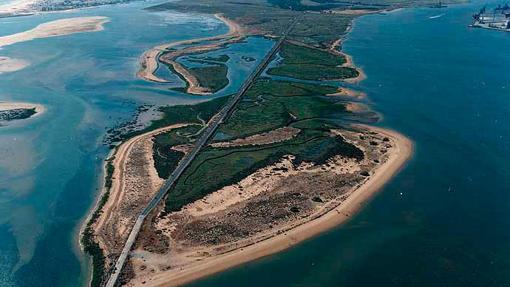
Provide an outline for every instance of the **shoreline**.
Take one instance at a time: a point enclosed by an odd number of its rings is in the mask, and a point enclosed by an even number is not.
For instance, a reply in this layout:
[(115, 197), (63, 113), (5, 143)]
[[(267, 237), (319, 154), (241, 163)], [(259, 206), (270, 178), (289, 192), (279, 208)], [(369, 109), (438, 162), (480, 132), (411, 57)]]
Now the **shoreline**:
[(31, 8), (33, 6), (39, 1), (35, 0), (16, 0), (9, 3), (5, 3), (7, 4), (0, 5), (0, 14), (3, 14), (15, 16), (23, 15), (23, 13), (29, 13), (33, 12)]
[(220, 40), (228, 38), (233, 38), (232, 41), (244, 36), (244, 31), (239, 24), (227, 18), (220, 14), (214, 14), (214, 16), (228, 26), (229, 30), (227, 33), (219, 35), (172, 42), (156, 46), (145, 52), (140, 56), (139, 61), (140, 68), (136, 75), (140, 78), (147, 81), (159, 83), (168, 83), (168, 80), (163, 79), (155, 75), (155, 73), (159, 67), (159, 62), (162, 61), (167, 64), (172, 66), (176, 73), (187, 82), (187, 93), (202, 95), (211, 94), (202, 88), (197, 79), (180, 64), (175, 61), (176, 58), (183, 55), (198, 52), (206, 52), (217, 48), (226, 43), (208, 44), (186, 48), (173, 52), (171, 57), (167, 57), (167, 59), (160, 59), (166, 51), (170, 48), (182, 45), (187, 45), (200, 42)]
[(354, 60), (353, 62), (352, 56), (342, 51), (339, 51), (340, 54), (344, 55), (345, 59), (346, 59), (346, 63), (343, 64), (342, 67), (350, 67), (356, 69), (358, 72), (358, 76), (353, 78), (344, 79), (345, 83), (355, 84), (359, 84), (359, 83), (367, 78), (367, 76), (363, 70), (363, 69), (355, 65)]
[(275, 235), (239, 249), (214, 257), (195, 262), (175, 272), (162, 273), (151, 276), (150, 282), (146, 282), (147, 286), (180, 286), (255, 260), (274, 254), (292, 247), (299, 243), (314, 237), (346, 222), (356, 213), (396, 174), (400, 171), (411, 157), (413, 152), (413, 143), (407, 138), (401, 134), (392, 130), (364, 125), (355, 125), (369, 131), (374, 131), (392, 138), (396, 144), (395, 150), (382, 165), (376, 168), (372, 176), (352, 192), (347, 199), (329, 211), (318, 217), (288, 230), (281, 234)]
[(46, 110), (45, 106), (41, 104), (30, 103), (26, 102), (0, 102), (0, 111), (4, 111), (16, 109), (31, 109), (35, 108), (35, 112), (37, 113), (32, 116), (33, 118), (37, 115), (44, 113)]
[[(176, 124), (161, 128), (133, 137), (119, 145), (114, 151), (110, 159), (114, 158), (112, 164), (114, 168), (114, 171), (112, 175), (112, 182), (108, 201), (101, 209), (102, 214), (95, 223), (94, 230), (101, 228), (107, 220), (104, 216), (109, 217), (115, 204), (122, 199), (122, 195), (124, 187), (122, 183), (125, 171), (124, 168), (125, 162), (133, 147), (137, 142), (145, 140), (164, 132), (174, 129), (186, 126), (186, 124)], [(151, 177), (157, 177), (157, 174), (151, 174)], [(112, 196), (116, 199), (111, 203)]]
[(342, 87), (340, 87), (336, 93), (327, 94), (327, 96), (333, 96), (345, 97), (358, 100), (361, 100), (367, 97), (367, 95), (363, 92), (348, 88)]
[(21, 122), (35, 118), (40, 116), (46, 112), (46, 108), (44, 105), (40, 104), (24, 102), (0, 102), (0, 112), (7, 112), (17, 110), (30, 110), (34, 109), (34, 113), (27, 117), (3, 120), (0, 120), (0, 123), (7, 123), (8, 126), (11, 123), (17, 122)]
[(79, 231), (75, 233), (74, 240), (78, 250), (83, 255), (83, 263), (81, 259), (81, 264), (86, 265), (87, 269), (87, 274), (86, 276), (87, 280), (87, 284), (84, 286), (91, 286), (92, 281), (93, 277), (93, 256), (85, 251), (85, 246), (83, 240), (84, 233), (95, 214), (95, 213), (99, 211), (101, 199), (106, 195), (107, 191), (105, 185), (105, 181), (107, 172), (107, 168), (108, 160), (111, 159), (117, 149), (117, 145), (109, 151), (102, 163), (101, 168), (101, 176), (98, 177), (97, 186), (100, 187), (100, 191), (94, 198), (91, 207), (87, 211), (85, 215), (81, 220), (77, 228), (75, 228)]
[[(106, 217), (112, 216), (113, 210), (117, 207), (118, 202), (122, 200), (124, 191), (123, 179), (125, 171), (124, 164), (133, 147), (137, 142), (149, 139), (158, 134), (180, 127), (186, 126), (188, 124), (175, 124), (169, 126), (160, 128), (131, 138), (112, 148), (106, 157), (102, 165), (102, 175), (99, 183), (101, 187), (101, 192), (97, 194), (92, 205), (88, 211), (86, 216), (80, 224), (79, 230), (78, 243), (81, 251), (87, 255), (88, 261), (89, 271), (87, 275), (88, 279), (88, 286), (90, 286), (94, 275), (94, 269), (91, 265), (94, 258), (92, 255), (85, 251), (85, 247), (83, 240), (85, 232), (89, 227), (93, 237), (90, 239), (100, 246), (104, 257), (108, 258), (107, 253), (105, 256), (105, 244), (97, 237), (97, 231), (106, 224)], [(108, 179), (108, 167), (111, 163), (113, 167), (113, 172)], [(152, 179), (159, 178), (157, 174), (151, 174)], [(112, 180), (109, 188), (106, 185), (107, 180)], [(105, 202), (101, 201), (107, 198)], [(113, 196), (115, 199), (112, 203)]]

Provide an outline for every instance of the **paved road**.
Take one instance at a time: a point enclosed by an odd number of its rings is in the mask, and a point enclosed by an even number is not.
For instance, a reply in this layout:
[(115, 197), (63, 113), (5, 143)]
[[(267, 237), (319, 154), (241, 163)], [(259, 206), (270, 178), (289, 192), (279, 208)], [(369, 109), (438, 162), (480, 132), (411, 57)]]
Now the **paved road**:
[(150, 213), (161, 201), (170, 189), (176, 182), (210, 138), (214, 135), (214, 133), (219, 126), (228, 116), (243, 96), (252, 85), (257, 77), (259, 77), (274, 56), (279, 50), (283, 42), (298, 20), (298, 18), (295, 18), (281, 37), (263, 59), (258, 66), (245, 81), (238, 92), (227, 103), (210, 121), (200, 137), (195, 144), (193, 150), (184, 157), (158, 192), (144, 209), (138, 217), (133, 227), (121, 253), (115, 265), (115, 267), (106, 284), (107, 287), (114, 287), (120, 274), (131, 249), (134, 244), (145, 219)]

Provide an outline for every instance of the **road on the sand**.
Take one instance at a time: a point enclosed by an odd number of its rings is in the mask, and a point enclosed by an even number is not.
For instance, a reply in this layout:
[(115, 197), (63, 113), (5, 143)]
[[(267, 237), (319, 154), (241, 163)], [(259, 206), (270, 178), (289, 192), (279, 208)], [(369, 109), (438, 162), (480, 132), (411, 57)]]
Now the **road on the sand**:
[(224, 121), (253, 83), (257, 79), (267, 66), (276, 53), (279, 51), (282, 44), (294, 26), (300, 18), (296, 17), (278, 41), (266, 55), (254, 71), (250, 75), (243, 84), (240, 89), (214, 117), (209, 122), (191, 152), (186, 155), (179, 163), (177, 167), (152, 199), (138, 217), (125, 244), (106, 285), (108, 287), (114, 287), (120, 275), (125, 262), (142, 226), (145, 219), (151, 212), (161, 201), (170, 189), (175, 183), (207, 142), (214, 134), (219, 125)]

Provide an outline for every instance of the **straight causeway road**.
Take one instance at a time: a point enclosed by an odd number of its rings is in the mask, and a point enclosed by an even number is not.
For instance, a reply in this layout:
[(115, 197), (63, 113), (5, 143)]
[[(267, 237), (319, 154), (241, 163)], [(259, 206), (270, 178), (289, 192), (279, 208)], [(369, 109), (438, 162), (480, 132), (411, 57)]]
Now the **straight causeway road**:
[(116, 262), (115, 266), (106, 284), (107, 287), (113, 287), (115, 286), (127, 259), (130, 251), (134, 244), (145, 219), (156, 207), (171, 189), (171, 188), (195, 158), (200, 151), (212, 137), (219, 126), (230, 114), (241, 99), (244, 94), (248, 91), (255, 81), (267, 67), (271, 60), (278, 52), (286, 38), (300, 18), (296, 17), (291, 23), (287, 29), (272, 48), (265, 56), (257, 67), (245, 81), (239, 90), (209, 122), (199, 138), (196, 142), (194, 148), (181, 160), (176, 168), (165, 182), (158, 192), (151, 200), (138, 217), (134, 225), (119, 257)]

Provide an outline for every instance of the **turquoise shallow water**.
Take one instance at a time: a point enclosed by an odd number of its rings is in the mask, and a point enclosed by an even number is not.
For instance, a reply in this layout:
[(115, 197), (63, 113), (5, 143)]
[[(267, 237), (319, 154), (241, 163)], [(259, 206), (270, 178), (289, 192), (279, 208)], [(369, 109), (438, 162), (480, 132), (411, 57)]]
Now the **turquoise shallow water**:
[[(156, 3), (139, 2), (127, 5), (115, 5), (76, 11), (0, 19), (0, 37), (30, 29), (41, 23), (57, 19), (81, 16), (106, 16), (110, 18), (103, 31), (95, 33), (84, 33), (20, 43), (0, 49), (0, 56), (25, 59), (31, 61), (31, 66), (21, 71), (0, 75), (0, 101), (24, 101), (44, 104), (48, 110), (43, 115), (23, 123), (0, 128), (0, 286), (79, 286), (85, 283), (88, 269), (77, 247), (77, 231), (81, 222), (97, 193), (102, 161), (109, 150), (100, 144), (106, 129), (130, 119), (137, 106), (143, 104), (172, 104), (197, 102), (207, 98), (180, 94), (168, 90), (168, 86), (149, 83), (137, 79), (138, 57), (146, 50), (160, 43), (226, 33), (227, 27), (210, 15), (189, 15), (171, 12), (151, 13), (141, 9)], [(272, 41), (255, 37), (230, 48), (235, 55), (228, 64), (232, 67), (230, 85), (217, 96), (238, 89), (240, 81), (258, 62), (236, 64), (242, 54), (260, 59)]]
[[(368, 79), (359, 85), (367, 93), (372, 107), (385, 117), (379, 125), (393, 128), (409, 136), (416, 144), (414, 157), (400, 174), (396, 177), (356, 216), (347, 224), (282, 253), (242, 266), (191, 285), (196, 286), (449, 286), (510, 286), (510, 144), (510, 76), (507, 71), (510, 64), (510, 34), (506, 33), (468, 28), (472, 13), (486, 3), (476, 2), (471, 4), (452, 6), (445, 10), (431, 9), (402, 10), (383, 15), (369, 15), (357, 20), (344, 48), (367, 73)], [(441, 18), (429, 18), (444, 13)]]

